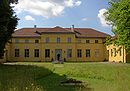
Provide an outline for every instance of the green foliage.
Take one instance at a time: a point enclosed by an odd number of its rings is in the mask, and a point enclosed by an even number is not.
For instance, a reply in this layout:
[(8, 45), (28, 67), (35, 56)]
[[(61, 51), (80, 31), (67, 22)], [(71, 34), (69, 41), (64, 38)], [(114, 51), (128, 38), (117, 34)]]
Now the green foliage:
[(112, 30), (115, 35), (119, 35), (118, 36), (114, 43), (116, 43), (116, 45), (122, 45), (127, 49), (129, 49), (130, 47), (130, 0), (120, 0), (116, 1), (116, 2), (112, 0), (112, 1), (109, 2), (110, 6), (110, 8), (109, 8), (107, 13), (105, 14), (106, 16), (106, 20), (108, 20), (113, 27), (113, 28)]
[(10, 40), (11, 36), (14, 31), (16, 26), (17, 26), (17, 23), (18, 19), (16, 15), (14, 15), (15, 13), (10, 5), (11, 2), (12, 4), (15, 0), (14, 1), (12, 0), (7, 1), (9, 0), (2, 0), (0, 3), (0, 57), (1, 59), (4, 54), (4, 51), (6, 43)]
[(112, 42), (111, 37), (107, 37), (106, 40), (105, 45), (109, 45), (113, 43)]

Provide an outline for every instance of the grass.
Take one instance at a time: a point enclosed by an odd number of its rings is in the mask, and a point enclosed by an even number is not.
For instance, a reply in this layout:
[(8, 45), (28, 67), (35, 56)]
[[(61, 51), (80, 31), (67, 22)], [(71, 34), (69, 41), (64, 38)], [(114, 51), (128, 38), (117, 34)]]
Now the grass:
[[(103, 63), (74, 63), (56, 64), (48, 63), (24, 62), (19, 62), (14, 65), (10, 65), (4, 64), (0, 65), (0, 91), (129, 91), (130, 89), (130, 83), (129, 85), (130, 79), (130, 64), (121, 64)], [(61, 87), (60, 82), (67, 79), (70, 78), (80, 80), (86, 83), (88, 85), (80, 86), (62, 86)]]

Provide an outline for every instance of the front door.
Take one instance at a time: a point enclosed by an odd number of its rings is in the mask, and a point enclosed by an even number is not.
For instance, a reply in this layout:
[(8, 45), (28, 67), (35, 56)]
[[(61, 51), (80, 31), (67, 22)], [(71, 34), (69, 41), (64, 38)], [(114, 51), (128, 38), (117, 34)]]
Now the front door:
[(62, 59), (62, 49), (56, 49), (55, 52), (55, 59), (59, 61), (60, 60)]

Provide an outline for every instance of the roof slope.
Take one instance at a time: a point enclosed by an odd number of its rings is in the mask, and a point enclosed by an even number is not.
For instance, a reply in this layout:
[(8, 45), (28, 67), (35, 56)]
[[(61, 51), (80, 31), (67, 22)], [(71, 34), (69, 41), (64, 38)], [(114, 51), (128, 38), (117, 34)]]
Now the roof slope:
[(24, 28), (16, 30), (12, 35), (14, 37), (40, 37), (41, 34), (48, 33), (71, 33), (76, 34), (77, 37), (84, 38), (94, 38), (92, 37), (96, 38), (100, 38), (98, 37), (102, 38), (106, 38), (107, 36), (111, 36), (105, 33), (101, 32), (100, 32), (94, 29), (88, 28), (74, 28), (72, 31), (72, 28), (67, 28), (57, 27), (59, 26), (52, 28)]
[(99, 38), (97, 37), (103, 38), (104, 37), (111, 36), (107, 34), (96, 30), (95, 29), (87, 28), (75, 28), (75, 31), (79, 33), (78, 35), (77, 33), (77, 37), (96, 37)]

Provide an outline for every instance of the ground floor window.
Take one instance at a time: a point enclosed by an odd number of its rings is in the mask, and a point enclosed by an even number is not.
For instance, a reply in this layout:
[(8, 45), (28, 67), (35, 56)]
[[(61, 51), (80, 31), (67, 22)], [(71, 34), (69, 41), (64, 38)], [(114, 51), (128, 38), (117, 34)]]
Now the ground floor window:
[(81, 49), (77, 49), (77, 57), (80, 57), (78, 58), (82, 57), (82, 50)]
[(50, 57), (50, 49), (45, 49), (45, 58)]
[(99, 49), (95, 49), (95, 57), (99, 57)]
[(86, 57), (90, 57), (90, 49), (86, 49)]
[(23, 56), (28, 57), (29, 57), (29, 49), (25, 49), (24, 53), (25, 52), (24, 54), (26, 54)]
[(35, 49), (34, 52), (34, 57), (39, 57), (39, 49)]
[(15, 57), (19, 57), (19, 49), (15, 49)]
[(67, 58), (71, 58), (72, 56), (72, 49), (67, 49)]

